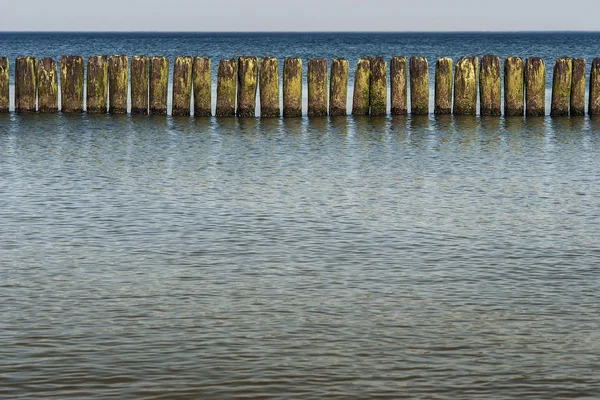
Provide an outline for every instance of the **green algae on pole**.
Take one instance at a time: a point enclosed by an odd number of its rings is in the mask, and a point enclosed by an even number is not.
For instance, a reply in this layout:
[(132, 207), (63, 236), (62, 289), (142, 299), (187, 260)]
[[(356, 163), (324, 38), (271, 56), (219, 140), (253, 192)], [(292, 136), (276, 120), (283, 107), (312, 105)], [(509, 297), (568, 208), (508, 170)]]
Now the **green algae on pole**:
[(147, 56), (133, 56), (131, 60), (131, 114), (148, 114), (149, 88), (149, 61)]
[(329, 113), (332, 116), (345, 116), (347, 113), (347, 99), (348, 81), (349, 65), (348, 60), (341, 58), (333, 59), (331, 65), (330, 88)]
[(524, 112), (524, 64), (522, 58), (509, 56), (504, 60), (504, 112), (506, 116), (523, 116)]
[(190, 56), (179, 56), (181, 57), (176, 57), (174, 66), (173, 75), (172, 104), (172, 116), (189, 116), (191, 111), (192, 78), (193, 68), (193, 58)]
[(299, 58), (287, 58), (284, 60), (283, 83), (283, 117), (302, 117), (302, 60)]
[(411, 114), (420, 115), (425, 115), (429, 114), (429, 72), (427, 59), (424, 57), (413, 57), (410, 58), (410, 88), (411, 110)]
[(569, 107), (571, 90), (572, 72), (572, 60), (568, 57), (560, 57), (555, 62), (553, 74), (553, 82), (551, 100), (551, 116), (569, 116)]
[(546, 71), (543, 59), (536, 57), (530, 57), (526, 59), (525, 72), (525, 78), (526, 114), (528, 116), (545, 116), (545, 99), (546, 77)]
[(456, 64), (454, 84), (454, 98), (453, 113), (456, 115), (476, 115), (477, 109), (478, 76), (479, 72), (479, 61), (477, 57), (471, 56), (460, 58)]
[(8, 58), (4, 57), (0, 57), (0, 112), (5, 113), (9, 111), (10, 98), (9, 85), (9, 65)]
[(480, 79), (480, 115), (489, 116), (501, 116), (501, 101), (502, 97), (501, 88), (501, 66), (499, 57), (492, 55), (484, 55), (481, 60)]
[(371, 82), (369, 96), (370, 94), (370, 114), (376, 116), (386, 115), (387, 111), (387, 64), (383, 57), (376, 57), (371, 60)]
[(194, 57), (193, 68), (193, 80), (194, 102), (194, 115), (200, 117), (209, 117), (212, 115), (211, 110), (212, 93), (211, 92), (212, 88), (211, 73), (211, 60), (206, 57)]
[(83, 112), (84, 80), (84, 59), (80, 56), (62, 56), (60, 59), (61, 105), (62, 112), (67, 113), (78, 113)]
[(37, 59), (34, 57), (18, 57), (15, 62), (15, 112), (36, 112), (37, 96)]
[(215, 113), (217, 117), (231, 117), (235, 116), (236, 89), (237, 87), (237, 64), (235, 59), (228, 60), (221, 60), (218, 65), (217, 84), (217, 92), (216, 111)]
[(453, 83), (452, 79), (453, 67), (453, 60), (448, 57), (442, 57), (436, 62), (435, 73), (435, 87), (434, 110), (434, 114), (452, 114), (452, 93)]
[(395, 56), (391, 58), (390, 65), (390, 81), (391, 115), (403, 115), (407, 114), (407, 64), (405, 56)]
[(38, 61), (37, 81), (38, 79), (38, 111), (43, 112), (58, 112), (58, 73), (57, 64), (55, 60), (51, 58), (44, 58)]
[(108, 61), (106, 56), (92, 56), (88, 58), (87, 67), (87, 91), (86, 95), (87, 111), (89, 113), (107, 113), (108, 81)]
[(570, 100), (570, 116), (583, 116), (585, 113), (585, 90), (586, 68), (586, 62), (584, 58), (572, 58), (572, 76)]
[(277, 58), (271, 57), (262, 57), (260, 64), (260, 75), (259, 79), (260, 97), (260, 117), (280, 117), (279, 92), (279, 64)]
[(600, 115), (600, 58), (595, 58), (592, 63), (590, 72), (589, 101), (588, 114), (591, 116), (595, 116)]
[(152, 56), (149, 61), (149, 113), (152, 115), (167, 115), (168, 88), (169, 62), (168, 58), (160, 56)]
[(256, 98), (258, 79), (258, 59), (254, 56), (243, 56), (238, 58), (238, 79), (237, 102), (237, 117), (255, 117), (256, 113)]
[(109, 82), (109, 112), (112, 114), (122, 114), (127, 113), (127, 109), (129, 72), (128, 57), (124, 55), (111, 55), (108, 60)]
[(313, 59), (308, 61), (308, 116), (310, 117), (327, 116), (327, 87), (328, 65), (326, 59), (321, 58), (319, 59)]
[(353, 98), (352, 115), (369, 115), (370, 109), (370, 96), (371, 74), (371, 59), (367, 57), (359, 58), (355, 71)]

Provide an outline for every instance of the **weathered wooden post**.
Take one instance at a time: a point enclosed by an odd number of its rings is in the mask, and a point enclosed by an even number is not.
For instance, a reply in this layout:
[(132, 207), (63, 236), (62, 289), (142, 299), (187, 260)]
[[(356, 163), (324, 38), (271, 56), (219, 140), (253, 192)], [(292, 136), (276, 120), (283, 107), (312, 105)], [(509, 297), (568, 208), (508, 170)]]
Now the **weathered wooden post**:
[(585, 113), (585, 90), (586, 68), (586, 62), (584, 58), (572, 58), (572, 76), (570, 102), (570, 116), (583, 116)]
[(387, 64), (383, 57), (376, 57), (371, 60), (371, 75), (370, 98), (370, 114), (375, 116), (386, 115), (387, 111)]
[(429, 114), (429, 76), (428, 63), (426, 57), (413, 57), (410, 58), (410, 87), (411, 109), (411, 114), (420, 115), (425, 115)]
[(349, 65), (348, 60), (340, 58), (332, 60), (331, 66), (330, 89), (329, 112), (330, 116), (345, 116), (347, 112), (347, 97), (348, 81)]
[(287, 58), (284, 60), (283, 83), (283, 117), (302, 117), (302, 60), (299, 58)]
[(87, 67), (87, 78), (86, 93), (87, 113), (107, 113), (108, 90), (109, 82), (108, 73), (109, 73), (107, 57), (105, 56), (92, 56), (88, 58)]
[(406, 58), (403, 56), (395, 56), (391, 58), (390, 65), (390, 81), (391, 115), (403, 115), (407, 114), (407, 70), (408, 72)]
[(468, 57), (463, 57), (458, 60), (455, 70), (454, 91), (454, 98), (453, 113), (456, 115), (476, 115), (477, 109), (478, 76), (479, 72), (479, 61), (477, 57), (472, 56)]
[(509, 56), (504, 60), (504, 112), (506, 116), (523, 116), (524, 112), (524, 64), (522, 58)]
[(453, 67), (453, 60), (448, 57), (442, 57), (436, 62), (435, 75), (435, 87), (434, 110), (434, 114), (452, 114), (452, 93), (453, 83), (452, 79)]
[(313, 59), (308, 61), (308, 116), (310, 117), (327, 116), (327, 83), (328, 67), (326, 59), (320, 58), (322, 59)]
[(83, 112), (84, 80), (84, 59), (80, 56), (62, 56), (60, 59), (60, 71), (61, 93), (61, 108), (63, 113), (78, 113)]
[(370, 109), (370, 97), (371, 75), (371, 58), (367, 57), (359, 58), (355, 71), (353, 98), (352, 115), (369, 115)]
[(168, 58), (160, 56), (154, 56), (150, 58), (149, 69), (149, 113), (152, 115), (167, 115), (168, 88), (169, 64)]
[(147, 56), (133, 56), (131, 60), (131, 114), (148, 114), (149, 90), (149, 61)]
[(0, 57), (0, 112), (5, 113), (9, 111), (10, 98), (9, 85), (9, 63), (7, 57)]
[(172, 116), (189, 116), (191, 108), (192, 81), (193, 65), (193, 58), (190, 56), (179, 56), (181, 57), (176, 57), (174, 66), (173, 77), (172, 106)]
[(571, 90), (572, 70), (572, 60), (568, 57), (560, 57), (555, 62), (553, 74), (553, 81), (551, 103), (551, 116), (569, 116), (569, 106)]
[(591, 68), (590, 75), (589, 98), (588, 114), (591, 116), (595, 116), (600, 115), (600, 58), (595, 58), (592, 63)]
[(57, 64), (55, 60), (51, 58), (44, 58), (39, 60), (37, 73), (38, 87), (38, 111), (43, 112), (58, 112), (58, 73)]
[(34, 57), (17, 57), (15, 64), (15, 112), (36, 112), (37, 96), (37, 59)]
[(257, 57), (251, 56), (243, 56), (238, 58), (238, 79), (237, 102), (237, 117), (255, 117), (256, 113), (256, 97), (258, 82), (258, 61)]
[(525, 71), (526, 103), (526, 116), (545, 116), (545, 99), (546, 73), (544, 61), (538, 57), (529, 57), (526, 61)]
[(229, 60), (222, 60), (219, 62), (217, 79), (217, 91), (216, 116), (219, 117), (230, 117), (235, 116), (236, 88), (237, 88), (237, 64), (235, 59), (231, 59)]
[(260, 91), (260, 117), (280, 117), (279, 92), (279, 64), (277, 58), (271, 57), (264, 57), (261, 59), (260, 70), (260, 79), (259, 83)]
[(501, 100), (502, 96), (501, 89), (501, 66), (499, 57), (492, 55), (484, 55), (481, 60), (480, 79), (480, 115), (489, 116), (501, 116)]
[(111, 55), (108, 60), (109, 80), (109, 112), (112, 114), (122, 114), (127, 113), (127, 108), (129, 72), (128, 57), (125, 55)]
[(212, 115), (211, 110), (212, 93), (211, 62), (210, 58), (206, 57), (195, 57), (193, 67), (193, 79), (194, 101), (194, 115), (200, 117), (209, 117)]

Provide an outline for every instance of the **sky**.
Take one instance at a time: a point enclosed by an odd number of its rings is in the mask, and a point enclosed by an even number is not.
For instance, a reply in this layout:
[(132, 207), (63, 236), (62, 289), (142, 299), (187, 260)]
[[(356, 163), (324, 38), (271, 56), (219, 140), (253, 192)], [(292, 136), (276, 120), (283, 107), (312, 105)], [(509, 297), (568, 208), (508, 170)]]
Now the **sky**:
[(479, 0), (361, 0), (286, 0), (282, 1), (266, 0), (99, 0), (29, 0), (25, 2), (6, 1), (0, 10), (0, 31), (239, 31), (477, 31), (600, 30), (600, 0), (567, 1), (559, 3), (554, 0), (503, 0), (499, 1)]

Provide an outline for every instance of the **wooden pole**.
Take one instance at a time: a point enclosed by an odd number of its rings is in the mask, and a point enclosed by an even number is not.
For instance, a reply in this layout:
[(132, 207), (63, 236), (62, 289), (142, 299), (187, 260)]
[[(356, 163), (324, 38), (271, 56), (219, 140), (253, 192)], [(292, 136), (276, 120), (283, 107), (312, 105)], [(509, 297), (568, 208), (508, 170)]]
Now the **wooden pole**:
[(111, 55), (108, 60), (109, 72), (109, 112), (112, 114), (122, 114), (127, 113), (128, 87), (129, 73), (128, 57), (124, 55)]
[(212, 93), (211, 62), (210, 58), (204, 57), (195, 57), (193, 67), (193, 79), (194, 101), (194, 115), (198, 117), (209, 117), (212, 115), (211, 110)]
[(34, 57), (18, 57), (15, 62), (15, 112), (35, 112), (37, 103), (37, 59)]
[(595, 116), (600, 115), (600, 58), (595, 58), (592, 63), (591, 67), (590, 76), (589, 101), (588, 114), (591, 116)]
[(410, 86), (411, 108), (411, 114), (420, 115), (425, 115), (429, 114), (429, 76), (428, 63), (426, 57), (410, 57)]
[(133, 56), (131, 60), (131, 114), (148, 114), (149, 98), (149, 60), (147, 56)]
[(546, 75), (545, 65), (543, 59), (536, 57), (530, 57), (526, 59), (525, 74), (526, 100), (526, 116), (545, 116), (545, 97)]
[(407, 62), (405, 56), (395, 56), (391, 58), (390, 67), (391, 115), (407, 115), (407, 81), (408, 75)]
[(371, 58), (367, 57), (359, 58), (355, 71), (355, 75), (353, 97), (352, 115), (369, 115), (370, 109), (370, 98), (371, 76)]
[(327, 83), (328, 67), (326, 59), (320, 58), (322, 59), (313, 59), (308, 61), (308, 116), (310, 117), (327, 116)]
[(229, 60), (221, 60), (218, 67), (217, 86), (217, 93), (216, 116), (219, 117), (226, 117), (235, 116), (235, 106), (237, 82), (237, 64), (235, 59)]
[(559, 57), (554, 64), (551, 108), (551, 116), (569, 116), (569, 108), (571, 89), (572, 73), (572, 60), (568, 57)]
[(477, 57), (463, 57), (458, 60), (455, 71), (454, 90), (454, 104), (453, 113), (456, 115), (476, 115), (477, 109), (478, 76), (479, 72), (479, 61)]
[(51, 58), (44, 58), (39, 60), (37, 73), (38, 87), (38, 110), (41, 112), (58, 112), (58, 73), (57, 64), (55, 60)]
[(169, 66), (168, 57), (154, 56), (150, 58), (149, 67), (149, 113), (152, 115), (167, 115), (168, 84)]
[(80, 56), (62, 56), (60, 60), (61, 101), (61, 108), (63, 113), (79, 113), (83, 112), (84, 80), (84, 59)]
[(480, 81), (480, 115), (487, 116), (501, 116), (501, 100), (502, 96), (501, 87), (501, 66), (499, 57), (492, 55), (484, 55), (481, 60)]
[(243, 56), (238, 58), (238, 79), (237, 102), (237, 117), (255, 117), (256, 113), (256, 98), (258, 79), (258, 61), (257, 57), (251, 56)]
[(504, 111), (506, 116), (523, 116), (524, 112), (524, 64), (522, 59), (518, 57), (510, 57), (510, 56), (505, 59), (504, 66)]
[(174, 66), (173, 77), (172, 104), (172, 116), (189, 116), (191, 111), (192, 78), (193, 72), (193, 58), (190, 56), (182, 56), (180, 57), (176, 57)]
[(370, 101), (370, 114), (376, 116), (386, 115), (387, 111), (387, 64), (383, 57), (376, 57), (371, 60), (371, 70)]
[(570, 100), (570, 116), (583, 116), (585, 113), (585, 91), (586, 69), (586, 62), (584, 58), (572, 58), (572, 78)]
[(287, 58), (284, 60), (283, 83), (283, 117), (302, 117), (302, 60), (299, 58)]
[(434, 110), (434, 114), (452, 114), (452, 93), (453, 83), (452, 79), (453, 67), (453, 60), (448, 57), (442, 57), (436, 62), (435, 77), (435, 87)]
[(337, 58), (332, 61), (331, 66), (330, 91), (329, 114), (332, 116), (345, 116), (347, 112), (347, 97), (348, 81), (349, 65), (348, 60), (341, 58)]
[(262, 57), (260, 65), (260, 79), (259, 83), (260, 91), (260, 117), (280, 117), (279, 92), (279, 64), (277, 58), (271, 57)]
[(88, 58), (87, 67), (87, 91), (86, 95), (87, 111), (89, 113), (107, 113), (108, 79), (108, 62), (106, 56), (92, 56)]
[(9, 63), (7, 57), (0, 57), (0, 112), (5, 113), (9, 112), (10, 99), (9, 84)]

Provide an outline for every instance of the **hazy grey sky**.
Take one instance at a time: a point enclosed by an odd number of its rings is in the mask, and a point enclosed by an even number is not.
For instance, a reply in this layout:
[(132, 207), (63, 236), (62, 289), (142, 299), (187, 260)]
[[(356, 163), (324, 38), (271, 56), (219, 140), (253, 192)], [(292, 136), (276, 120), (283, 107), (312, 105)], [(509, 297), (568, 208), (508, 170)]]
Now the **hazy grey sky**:
[(149, 0), (56, 0), (32, 0), (20, 2), (6, 0), (0, 12), (2, 19), (0, 31), (22, 30), (36, 30), (139, 31), (388, 31), (535, 30), (600, 30), (600, 0), (567, 1), (558, 7), (556, 0), (420, 0), (301, 0), (274, 1), (266, 0), (169, 0), (165, 1)]

